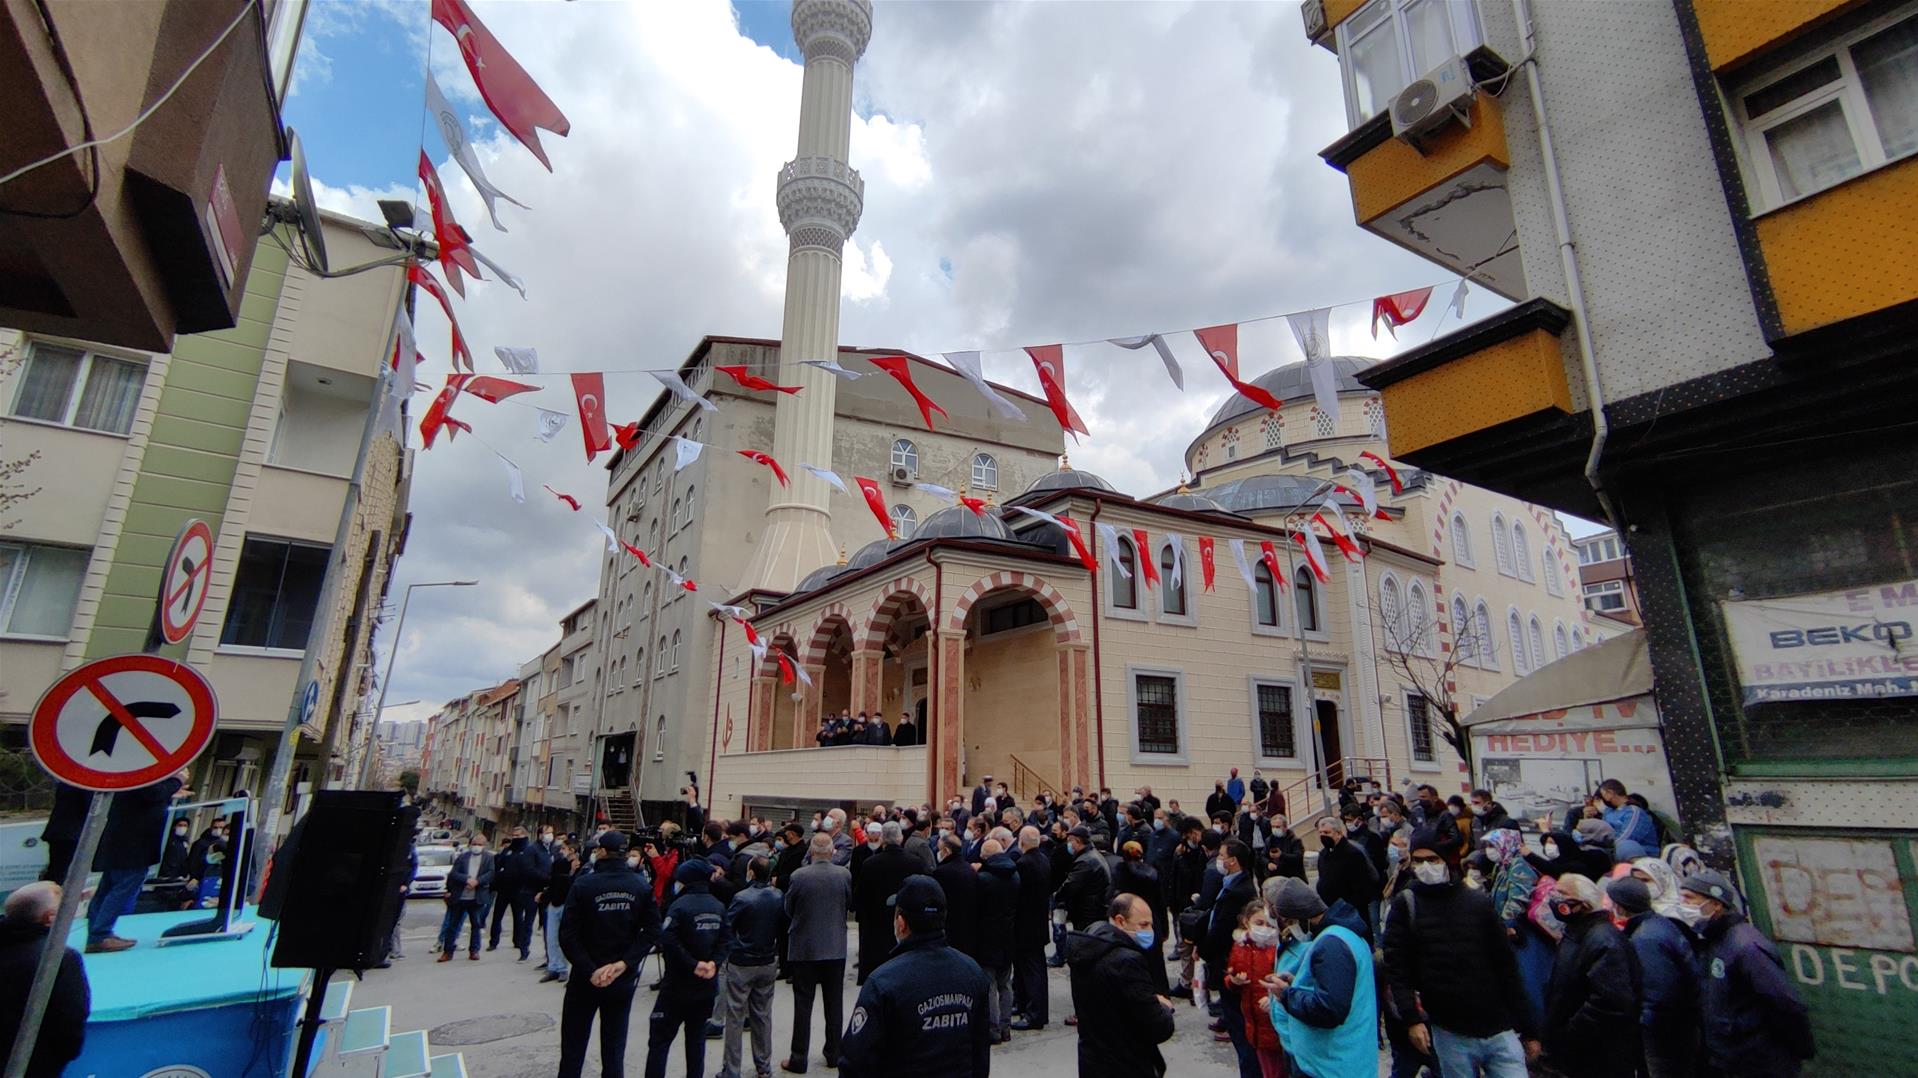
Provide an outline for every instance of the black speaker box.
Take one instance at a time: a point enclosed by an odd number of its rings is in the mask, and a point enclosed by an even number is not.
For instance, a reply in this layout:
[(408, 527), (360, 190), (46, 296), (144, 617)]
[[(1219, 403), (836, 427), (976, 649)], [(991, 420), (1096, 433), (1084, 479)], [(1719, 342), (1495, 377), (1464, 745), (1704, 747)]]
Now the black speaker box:
[(403, 806), (399, 792), (321, 791), (277, 852), (260, 913), (279, 922), (271, 964), (279, 968), (364, 970), (385, 960), (396, 916), (418, 809)]

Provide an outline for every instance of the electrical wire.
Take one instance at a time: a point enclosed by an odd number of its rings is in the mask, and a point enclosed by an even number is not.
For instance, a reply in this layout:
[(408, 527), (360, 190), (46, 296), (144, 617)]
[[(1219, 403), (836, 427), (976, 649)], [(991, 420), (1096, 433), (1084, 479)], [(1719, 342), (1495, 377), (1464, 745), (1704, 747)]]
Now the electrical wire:
[(0, 176), (0, 187), (20, 177), (75, 153), (111, 143), (127, 135), (140, 126), (171, 98), (197, 70), (257, 8), (255, 4), (248, 3), (212, 44), (195, 59), (156, 100), (141, 111), (129, 124), (108, 136), (87, 140), (70, 148), (60, 151)]

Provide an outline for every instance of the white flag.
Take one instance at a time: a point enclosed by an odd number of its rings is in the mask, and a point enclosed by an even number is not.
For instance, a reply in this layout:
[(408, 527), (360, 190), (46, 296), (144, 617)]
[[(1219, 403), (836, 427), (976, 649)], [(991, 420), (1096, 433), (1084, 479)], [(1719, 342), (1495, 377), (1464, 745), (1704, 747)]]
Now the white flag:
[(1286, 317), (1296, 339), (1306, 358), (1306, 367), (1313, 388), (1315, 401), (1322, 413), (1335, 418), (1338, 414), (1337, 389), (1337, 377), (1330, 356), (1329, 321), (1331, 308), (1321, 308), (1310, 311), (1291, 314)]
[(429, 115), (435, 119), (447, 147), (480, 194), (496, 229), (506, 231), (498, 220), (494, 198), (502, 198), (524, 209), (529, 208), (493, 186), (485, 175), (471, 144), (468, 139), (458, 113), (449, 105), (429, 70), (426, 80), (426, 102)]
[[(1331, 498), (1327, 498), (1322, 504), (1325, 509), (1329, 510), (1337, 522), (1337, 534), (1351, 538), (1357, 535), (1339, 505)], [(1359, 556), (1346, 549), (1346, 545), (1340, 544), (1341, 553), (1349, 561), (1356, 562), (1360, 560)]]
[(865, 376), (866, 372), (859, 372), (850, 370), (831, 360), (804, 360), (799, 363), (826, 371), (846, 380), (855, 380)]
[(1176, 533), (1166, 533), (1166, 539), (1172, 553), (1173, 562), (1170, 571), (1170, 586), (1176, 589), (1181, 585), (1183, 578), (1183, 537)]
[(801, 684), (810, 687), (814, 684), (812, 679), (806, 670), (805, 666), (795, 659), (792, 664), (796, 676)]
[(1068, 531), (1063, 521), (1055, 515), (1020, 505), (1007, 505), (1003, 507), (1020, 514), (1052, 524)]
[(522, 375), (533, 375), (539, 373), (539, 363), (536, 348), (530, 347), (495, 346), (494, 350), (496, 355), (509, 372)]
[(949, 505), (957, 505), (957, 492), (938, 484), (923, 482), (913, 483), (913, 488), (929, 494), (943, 501)]
[(764, 663), (770, 646), (762, 639), (760, 640), (749, 640), (748, 645), (754, 657), (755, 664)]
[(837, 473), (829, 469), (808, 464), (800, 463), (797, 467), (834, 487), (842, 493), (849, 493), (847, 486)]
[(496, 452), (508, 476), (510, 493), (515, 502), (523, 504), (525, 500), (525, 496), (521, 472), (517, 465), (509, 459)]
[(418, 355), (414, 329), (405, 309), (401, 306), (396, 313), (396, 350), (397, 364), (394, 379), (388, 384), (391, 396), (403, 400), (408, 399), (417, 387), (417, 371)]
[(1469, 287), (1467, 278), (1460, 278), (1448, 304), (1448, 308), (1459, 320), (1463, 321), (1465, 314), (1464, 309)]
[(716, 405), (692, 390), (678, 373), (669, 371), (651, 371), (650, 373), (677, 398), (695, 404), (705, 411), (717, 411)]
[(1245, 541), (1241, 539), (1231, 539), (1230, 544), (1236, 565), (1249, 590), (1256, 594), (1256, 582), (1253, 570), (1247, 561), (1245, 551)]
[(750, 617), (750, 611), (740, 606), (719, 603), (707, 600), (707, 604), (716, 612), (738, 621), (742, 621)]
[(595, 518), (594, 522), (596, 526), (603, 534), (607, 540), (608, 552), (614, 554), (620, 553), (622, 549), (619, 538), (614, 530), (609, 527), (602, 521)]
[(1375, 517), (1378, 510), (1376, 494), (1371, 477), (1360, 468), (1352, 468), (1338, 474), (1342, 484), (1361, 500), (1367, 518)]
[(1122, 579), (1129, 579), (1133, 575), (1122, 560), (1122, 552), (1116, 527), (1101, 522), (1097, 527), (1108, 562)]
[(526, 289), (523, 279), (505, 269), (490, 259), (475, 246), (469, 244), (467, 249), (476, 257), (478, 261), (493, 271), (500, 279), (518, 292), (524, 301), (527, 297)]
[(1004, 397), (985, 380), (981, 370), (980, 353), (975, 350), (944, 353), (943, 357), (956, 371), (976, 388), (1002, 417), (1022, 421), (1026, 419), (1025, 413), (1016, 405)]
[(1329, 578), (1329, 563), (1314, 529), (1309, 524), (1301, 527), (1299, 534), (1302, 538), (1303, 546), (1315, 575), (1323, 579)]
[(549, 443), (566, 425), (568, 418), (565, 413), (541, 408), (537, 410), (537, 421), (536, 438), (542, 442)]
[(675, 474), (698, 459), (704, 447), (702, 443), (674, 435), (673, 439), (676, 451)]
[(1173, 355), (1168, 342), (1159, 334), (1155, 333), (1136, 337), (1108, 339), (1108, 343), (1130, 350), (1137, 350), (1148, 344), (1152, 345), (1164, 363), (1167, 373), (1178, 389), (1183, 390), (1183, 375), (1181, 366)]

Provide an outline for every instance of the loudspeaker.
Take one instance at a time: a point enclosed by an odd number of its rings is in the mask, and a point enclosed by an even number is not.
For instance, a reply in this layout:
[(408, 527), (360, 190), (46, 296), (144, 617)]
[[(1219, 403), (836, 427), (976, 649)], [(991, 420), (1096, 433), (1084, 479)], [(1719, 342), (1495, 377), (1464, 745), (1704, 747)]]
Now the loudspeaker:
[(307, 815), (297, 823), (276, 855), (266, 897), (261, 904), (261, 915), (278, 918), (279, 926), (271, 964), (279, 968), (364, 970), (385, 960), (397, 911), (418, 809), (402, 806), (399, 792), (322, 791), (315, 794)]

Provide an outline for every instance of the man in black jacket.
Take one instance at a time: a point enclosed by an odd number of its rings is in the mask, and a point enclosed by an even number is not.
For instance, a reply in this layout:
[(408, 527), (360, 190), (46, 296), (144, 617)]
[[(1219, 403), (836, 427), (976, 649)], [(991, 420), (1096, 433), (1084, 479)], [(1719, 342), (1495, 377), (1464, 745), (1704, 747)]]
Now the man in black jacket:
[(981, 846), (982, 860), (977, 873), (977, 939), (974, 957), (988, 977), (988, 1018), (997, 1043), (1010, 1042), (1014, 1004), (1012, 989), (1014, 947), (1019, 896), (1018, 868), (1016, 860), (1002, 849), (999, 840), (989, 839)]
[(519, 952), (519, 961), (525, 961), (530, 955), (531, 936), (535, 921), (536, 906), (533, 897), (543, 886), (551, 869), (550, 855), (541, 846), (532, 842), (525, 827), (514, 827), (508, 841), (495, 859), (494, 908), (491, 916), (488, 951), (496, 950), (499, 945), (505, 913), (510, 909), (512, 916), (512, 942)]
[(1253, 875), (1249, 870), (1250, 850), (1236, 839), (1224, 842), (1220, 851), (1221, 884), (1216, 894), (1199, 904), (1208, 911), (1206, 928), (1198, 947), (1198, 957), (1204, 964), (1204, 982), (1219, 989), (1221, 1007), (1219, 1014), (1223, 1030), (1232, 1035), (1235, 1047), (1245, 1041), (1243, 1029), (1244, 1016), (1240, 1004), (1241, 990), (1226, 983), (1226, 973), (1240, 911), (1258, 895)]
[(1225, 788), (1225, 780), (1216, 780), (1215, 789), (1207, 798), (1205, 804), (1205, 812), (1208, 819), (1215, 818), (1223, 814), (1229, 820), (1235, 815), (1237, 808)]
[[(92, 868), (102, 874), (87, 911), (88, 935), (86, 949), (89, 953), (120, 951), (134, 946), (134, 941), (114, 935), (112, 930), (120, 914), (131, 906), (139, 894), (149, 868), (160, 860), (160, 850), (167, 832), (167, 805), (184, 787), (184, 771), (153, 785), (110, 795), (112, 800), (105, 828), (95, 852)], [(81, 798), (80, 809), (84, 817), (85, 799)], [(50, 816), (48, 830), (56, 830)]]
[(843, 1078), (883, 1078), (904, 1074), (919, 1078), (987, 1078), (993, 1037), (989, 1028), (986, 977), (976, 962), (948, 946), (943, 930), (946, 905), (942, 889), (928, 876), (906, 878), (890, 901), (897, 947), (864, 984), (842, 1040), (838, 1067)]
[[(31, 984), (60, 902), (61, 886), (49, 881), (24, 885), (7, 896), (0, 925), (0, 1060), (8, 1057), (15, 1042)], [(80, 953), (66, 946), (25, 1074), (30, 1078), (58, 1078), (67, 1064), (82, 1052), (90, 1007), (90, 988)]]
[(1292, 832), (1289, 822), (1283, 815), (1272, 817), (1272, 839), (1265, 852), (1267, 860), (1267, 877), (1287, 877), (1305, 880), (1303, 842)]
[(494, 853), (487, 849), (486, 835), (476, 831), (470, 838), (468, 848), (455, 855), (445, 883), (445, 901), (447, 908), (440, 934), (440, 962), (450, 961), (457, 948), (459, 931), (463, 922), (470, 923), (469, 959), (478, 960), (482, 918), (491, 899), (496, 872)]
[(560, 926), (573, 879), (580, 866), (572, 841), (566, 840), (555, 844), (551, 865), (544, 888), (534, 898), (547, 913), (544, 932), (546, 951), (546, 970), (540, 982), (566, 981), (571, 971), (560, 943)]
[(892, 911), (888, 903), (908, 876), (923, 874), (923, 863), (903, 849), (903, 832), (899, 821), (888, 821), (881, 827), (882, 847), (868, 858), (858, 872), (854, 884), (855, 905), (858, 934), (858, 983), (863, 984), (888, 956), (897, 943), (892, 931)]
[(1077, 1046), (1078, 1074), (1103, 1078), (1161, 1078), (1167, 1071), (1158, 1046), (1170, 1038), (1174, 1029), (1172, 1001), (1158, 992), (1150, 971), (1157, 947), (1150, 906), (1137, 895), (1121, 894), (1110, 900), (1107, 919), (1082, 932), (1068, 934), (1066, 941), (1074, 1009), (1081, 1016)]
[(1384, 952), (1383, 977), (1388, 997), (1407, 1028), (1410, 1041), (1422, 1055), (1435, 1057), (1442, 1074), (1470, 1076), (1482, 1073), (1493, 1078), (1521, 1077), (1539, 1050), (1534, 1014), (1502, 923), (1487, 893), (1463, 887), (1449, 864), (1435, 828), (1425, 827), (1411, 835), (1409, 860), (1416, 882), (1389, 907), (1382, 933)]
[(1180, 978), (1170, 993), (1174, 998), (1191, 1000), (1197, 946), (1178, 937), (1177, 928), (1180, 916), (1195, 900), (1203, 886), (1210, 855), (1203, 844), (1206, 829), (1202, 821), (1195, 817), (1181, 817), (1181, 839), (1172, 856), (1172, 868), (1169, 876), (1161, 874), (1168, 891), (1168, 924), (1175, 937), (1175, 956), (1180, 964)]
[(1019, 832), (1019, 855), (1016, 863), (1018, 889), (1012, 940), (1013, 948), (1015, 1005), (1019, 1015), (1010, 1025), (1013, 1030), (1043, 1030), (1050, 1019), (1045, 949), (1051, 938), (1050, 899), (1053, 892), (1050, 856), (1042, 849), (1039, 829), (1028, 825)]
[(646, 1069), (647, 1078), (664, 1078), (671, 1046), (683, 1028), (686, 1075), (704, 1074), (705, 1031), (717, 998), (718, 970), (727, 964), (732, 945), (726, 907), (711, 892), (713, 867), (697, 858), (679, 865), (673, 876), (680, 889), (661, 924), (659, 943), (665, 966), (663, 985), (651, 1014)]
[(1055, 904), (1066, 911), (1066, 917), (1075, 931), (1085, 931), (1101, 920), (1110, 888), (1111, 878), (1107, 863), (1091, 844), (1091, 833), (1085, 826), (1073, 828), (1066, 838), (1071, 859), (1068, 869), (1055, 894)]
[(629, 1021), (638, 968), (659, 937), (661, 926), (650, 886), (626, 861), (627, 838), (620, 831), (608, 831), (597, 838), (593, 871), (581, 873), (572, 884), (561, 918), (560, 942), (567, 959), (582, 975), (568, 978), (561, 1018), (561, 1054), (557, 1078), (580, 1078), (595, 1016), (600, 1020), (601, 1078), (622, 1078)]
[(1543, 1029), (1545, 1050), (1552, 1066), (1572, 1078), (1589, 1078), (1632, 1073), (1640, 1057), (1641, 974), (1635, 952), (1601, 904), (1602, 896), (1594, 881), (1573, 872), (1558, 877), (1551, 896), (1553, 914), (1565, 925), (1547, 985)]
[(937, 852), (938, 864), (930, 875), (940, 883), (947, 902), (946, 929), (948, 945), (978, 962), (978, 873), (963, 855), (963, 842), (957, 835), (949, 834), (940, 840)]
[(1366, 939), (1370, 941), (1374, 935), (1370, 912), (1381, 894), (1380, 878), (1365, 851), (1348, 839), (1344, 827), (1338, 820), (1325, 816), (1319, 820), (1318, 827), (1322, 849), (1318, 861), (1317, 893), (1329, 908), (1340, 900), (1346, 901), (1364, 922)]
[(724, 1058), (720, 1078), (740, 1078), (742, 1031), (750, 1027), (756, 1075), (765, 1076), (771, 1073), (771, 1013), (775, 983), (777, 947), (786, 918), (782, 893), (770, 886), (771, 863), (764, 857), (751, 857), (746, 866), (747, 887), (734, 896), (725, 913), (726, 924), (734, 944), (726, 968)]

